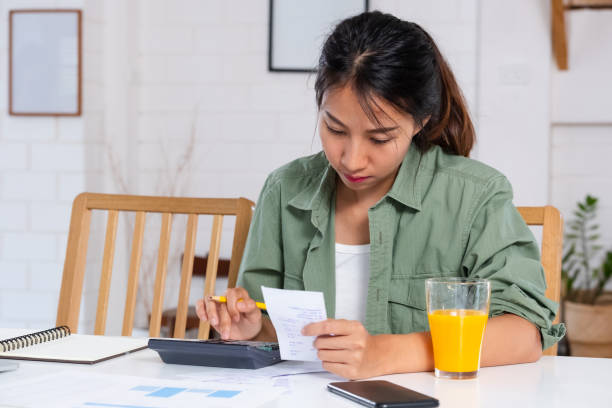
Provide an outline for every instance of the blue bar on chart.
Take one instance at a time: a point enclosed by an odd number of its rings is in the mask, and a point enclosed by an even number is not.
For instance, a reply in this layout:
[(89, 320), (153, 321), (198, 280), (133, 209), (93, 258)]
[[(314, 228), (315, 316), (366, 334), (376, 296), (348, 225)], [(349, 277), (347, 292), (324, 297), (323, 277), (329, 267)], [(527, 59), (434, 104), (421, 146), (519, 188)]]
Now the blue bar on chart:
[(224, 398), (231, 398), (239, 394), (242, 391), (224, 390), (220, 390), (208, 395), (209, 397)]
[(153, 392), (145, 395), (148, 396), (155, 397), (168, 398), (173, 396), (186, 390), (188, 388), (167, 387), (165, 387)]

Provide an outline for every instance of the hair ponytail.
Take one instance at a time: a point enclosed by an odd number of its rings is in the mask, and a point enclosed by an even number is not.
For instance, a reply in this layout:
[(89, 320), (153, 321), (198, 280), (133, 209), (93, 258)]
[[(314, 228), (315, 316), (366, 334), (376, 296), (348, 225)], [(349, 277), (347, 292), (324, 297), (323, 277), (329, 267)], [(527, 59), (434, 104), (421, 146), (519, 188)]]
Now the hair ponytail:
[(420, 151), (426, 151), (438, 144), (446, 153), (468, 156), (475, 142), (475, 133), (464, 98), (450, 68), (439, 51), (434, 41), (420, 26), (374, 10), (354, 16), (339, 23), (324, 44), (319, 63), (315, 85), (317, 104), (321, 106), (324, 93), (329, 89), (349, 84), (353, 87), (366, 114), (374, 120), (378, 121), (374, 114), (375, 96), (384, 99), (398, 109), (410, 114), (422, 129), (415, 135), (412, 142)]
[(426, 151), (433, 145), (439, 145), (445, 152), (468, 157), (475, 142), (475, 132), (464, 97), (448, 64), (439, 51), (434, 40), (424, 31), (431, 42), (439, 72), (440, 80), (441, 101), (438, 115), (432, 118), (420, 133), (412, 141), (422, 150)]

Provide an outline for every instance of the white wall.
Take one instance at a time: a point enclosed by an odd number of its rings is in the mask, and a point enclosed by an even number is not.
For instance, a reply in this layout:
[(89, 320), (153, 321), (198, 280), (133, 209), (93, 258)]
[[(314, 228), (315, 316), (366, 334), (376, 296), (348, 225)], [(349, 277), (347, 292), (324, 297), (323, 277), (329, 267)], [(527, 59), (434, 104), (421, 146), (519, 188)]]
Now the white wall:
[[(267, 72), (267, 0), (199, 1), (142, 0), (34, 1), (0, 0), (0, 11), (7, 17), (9, 9), (29, 7), (78, 7), (84, 9), (84, 115), (79, 118), (20, 118), (7, 116), (6, 97), (0, 97), (0, 273), (0, 326), (43, 327), (53, 324), (65, 247), (71, 201), (79, 191), (219, 197), (245, 196), (255, 201), (265, 178), (270, 171), (293, 158), (319, 151), (315, 130), (314, 75)], [(551, 66), (548, 1), (521, 0), (510, 3), (502, 0), (372, 0), (370, 6), (420, 24), (432, 34), (449, 61), (466, 96), (480, 136), (474, 156), (504, 171), (514, 185), (517, 205), (540, 205), (550, 201), (566, 210), (578, 198), (573, 195), (586, 181), (603, 194), (609, 180), (604, 166), (593, 159), (586, 167), (577, 167), (571, 157), (587, 146), (592, 157), (604, 158), (611, 146), (608, 141), (610, 118), (590, 118), (587, 125), (565, 113), (576, 111), (558, 102), (553, 93), (552, 114), (555, 122), (552, 143), (550, 137), (551, 87), (566, 102), (583, 89), (574, 85), (585, 76), (604, 75), (592, 71), (603, 62), (593, 56), (581, 57), (589, 37), (574, 31), (570, 40), (570, 74), (577, 78), (564, 80)], [(174, 248), (170, 262), (168, 304), (176, 302), (179, 246), (185, 220), (178, 220), (173, 231)], [(6, 96), (7, 20), (0, 20), (0, 93)], [(88, 328), (91, 324), (95, 282), (95, 278), (85, 283), (89, 298), (82, 317)], [(119, 242), (115, 273), (117, 277), (125, 270), (127, 239)], [(101, 242), (93, 240), (88, 261), (95, 272), (99, 269)], [(158, 237), (156, 219), (147, 224), (148, 247), (154, 248)], [(145, 253), (142, 274), (151, 278), (155, 259)], [(104, 218), (94, 216), (94, 232), (104, 228)], [(198, 253), (205, 253), (209, 240), (198, 238)], [(583, 128), (591, 129), (588, 144), (581, 144)], [(222, 254), (229, 255), (230, 240), (222, 242)], [(201, 238), (209, 223), (202, 219)], [(123, 299), (111, 300), (114, 311)], [(198, 297), (198, 284), (193, 288), (192, 297)], [(227, 221), (224, 229), (232, 229), (233, 222)], [(578, 30), (572, 19), (569, 29)], [(584, 72), (578, 63), (591, 67)], [(129, 222), (120, 219), (121, 229)], [(570, 127), (559, 123), (572, 120)], [(122, 286), (121, 278), (112, 283)], [(603, 33), (588, 34), (599, 38)]]
[[(315, 132), (314, 75), (267, 72), (268, 1), (172, 1), (160, 0), (22, 1), (0, 0), (0, 8), (6, 17), (9, 9), (73, 7), (84, 10), (84, 115), (79, 118), (22, 118), (6, 116), (6, 98), (0, 98), (2, 106), (0, 145), (0, 210), (12, 217), (1, 217), (0, 231), (0, 326), (49, 326), (54, 320), (64, 255), (71, 200), (81, 191), (233, 197), (243, 195), (255, 201), (268, 172), (294, 158), (320, 150)], [(451, 63), (474, 111), (476, 94), (477, 0), (449, 2), (374, 0), (371, 6), (419, 23), (430, 31)], [(95, 300), (95, 289), (102, 244), (95, 234), (103, 230), (104, 218), (95, 216), (87, 262), (94, 276), (86, 282), (85, 291), (88, 299), (82, 311), (82, 327), (90, 327)], [(1, 22), (0, 64), (3, 92), (6, 96), (7, 20)], [(180, 248), (176, 243), (171, 262), (169, 303), (175, 302), (178, 259)], [(114, 278), (125, 268), (125, 241), (119, 241)], [(142, 273), (150, 280), (156, 259), (145, 253)], [(157, 240), (156, 221), (152, 220), (147, 230), (148, 245), (153, 249)], [(172, 232), (177, 242), (184, 228), (180, 219)], [(206, 253), (209, 240), (198, 239), (198, 252)], [(223, 240), (223, 253), (228, 256), (231, 240)], [(229, 231), (234, 223), (227, 221), (224, 228)], [(11, 305), (23, 305), (16, 314)], [(110, 322), (109, 332), (118, 330)], [(203, 221), (202, 231), (210, 224)]]
[[(315, 133), (316, 115), (313, 74), (295, 73), (271, 73), (267, 71), (268, 0), (198, 3), (180, 3), (148, 0), (140, 2), (138, 58), (133, 72), (139, 97), (136, 130), (138, 136), (135, 154), (129, 153), (130, 162), (136, 158), (137, 170), (130, 188), (138, 194), (173, 194), (193, 196), (247, 197), (255, 201), (266, 177), (272, 170), (293, 159), (319, 150), (318, 138)], [(394, 13), (399, 17), (416, 21), (433, 34), (453, 66), (473, 108), (476, 91), (476, 0), (448, 2), (379, 0), (372, 2), (371, 8)], [(207, 253), (208, 239), (200, 233), (197, 245), (199, 253)], [(222, 241), (222, 254), (229, 255), (232, 241)], [(189, 157), (187, 168), (180, 172), (179, 165), (184, 165), (184, 157)], [(171, 305), (177, 292), (172, 290), (167, 303)], [(196, 297), (202, 290), (195, 284), (192, 293)], [(177, 265), (180, 248), (172, 252)], [(227, 222), (225, 230), (229, 232), (234, 223)], [(201, 231), (205, 231), (210, 224), (204, 221)], [(183, 233), (180, 226), (175, 234)]]
[(548, 182), (550, 117), (550, 60), (551, 56), (549, 1), (519, 0), (511, 1), (499, 0), (480, 1), (480, 11), (478, 91), (479, 99), (477, 118), (479, 124), (477, 154), (478, 158), (503, 172), (513, 185), (516, 206), (543, 205), (548, 200)]
[(84, 189), (86, 174), (100, 170), (101, 161), (87, 156), (88, 142), (84, 130), (84, 118), (61, 118), (45, 117), (29, 118), (8, 116), (8, 9), (32, 8), (83, 7), (83, 1), (22, 1), (0, 0), (0, 105), (0, 326), (33, 327), (47, 326), (54, 321), (62, 270), (71, 202), (74, 192)]
[(552, 126), (551, 203), (561, 209), (567, 219), (571, 218), (576, 202), (583, 199), (587, 193), (600, 198), (599, 222), (601, 226), (602, 242), (608, 251), (612, 249), (612, 124), (612, 10), (577, 10), (566, 13), (567, 21), (569, 70), (565, 71), (552, 70)]

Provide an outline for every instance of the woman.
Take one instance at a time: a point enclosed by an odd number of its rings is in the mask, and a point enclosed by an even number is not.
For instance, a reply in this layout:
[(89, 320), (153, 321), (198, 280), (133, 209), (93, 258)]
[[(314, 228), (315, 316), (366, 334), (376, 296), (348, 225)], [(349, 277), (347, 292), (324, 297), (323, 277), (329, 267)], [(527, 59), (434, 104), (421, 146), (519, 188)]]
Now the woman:
[(255, 306), (254, 300), (262, 301), (261, 286), (324, 292), (329, 320), (305, 326), (303, 334), (316, 337), (315, 346), (325, 369), (347, 378), (356, 379), (392, 373), (433, 370), (433, 354), (425, 307), (424, 279), (439, 276), (459, 276), (490, 279), (492, 287), (490, 317), (485, 333), (481, 365), (486, 366), (537, 361), (542, 351), (564, 336), (564, 326), (551, 326), (558, 305), (544, 297), (545, 281), (535, 240), (513, 205), (511, 186), (505, 177), (492, 168), (467, 158), (475, 140), (473, 127), (463, 98), (450, 69), (430, 36), (417, 25), (379, 12), (368, 12), (342, 21), (324, 43), (315, 86), (318, 109), (318, 126), (324, 152), (296, 160), (270, 174), (259, 197), (240, 271), (238, 287), (227, 291), (227, 305), (204, 299), (197, 304), (199, 318), (209, 321), (224, 339), (276, 340), (273, 325)]

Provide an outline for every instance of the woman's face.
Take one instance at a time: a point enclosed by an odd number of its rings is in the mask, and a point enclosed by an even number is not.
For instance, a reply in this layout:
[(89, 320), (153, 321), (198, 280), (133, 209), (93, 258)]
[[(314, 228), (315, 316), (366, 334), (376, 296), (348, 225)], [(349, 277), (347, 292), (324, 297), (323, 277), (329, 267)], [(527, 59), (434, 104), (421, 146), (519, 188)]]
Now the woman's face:
[(383, 112), (375, 109), (374, 113), (381, 124), (377, 124), (371, 121), (361, 107), (356, 95), (350, 86), (346, 86), (326, 91), (319, 112), (319, 131), (324, 152), (331, 165), (336, 171), (344, 186), (356, 192), (373, 193), (381, 197), (391, 188), (400, 165), (410, 146), (412, 138), (419, 130), (410, 114), (397, 112), (390, 104), (379, 98), (374, 99)]

